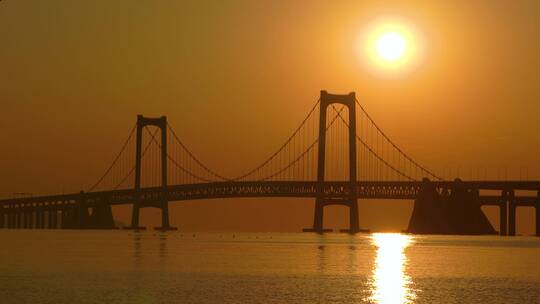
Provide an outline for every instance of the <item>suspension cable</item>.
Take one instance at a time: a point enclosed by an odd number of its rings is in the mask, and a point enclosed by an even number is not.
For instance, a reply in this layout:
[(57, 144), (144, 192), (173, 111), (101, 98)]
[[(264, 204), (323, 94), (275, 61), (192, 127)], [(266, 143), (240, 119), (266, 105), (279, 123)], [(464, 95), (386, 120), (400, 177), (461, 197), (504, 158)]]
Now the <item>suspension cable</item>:
[(230, 178), (225, 177), (212, 170), (209, 168), (192, 153), (183, 142), (182, 142), (169, 124), (167, 124), (168, 129), (170, 130), (173, 136), (176, 140), (194, 161), (206, 171), (219, 179), (224, 180), (230, 180)]
[[(136, 169), (136, 165), (133, 165), (133, 166), (128, 173), (113, 189), (113, 190), (117, 190), (127, 179), (135, 170)], [(141, 154), (141, 162), (144, 157), (149, 149), (152, 143), (152, 141), (149, 141), (143, 150)], [(160, 129), (156, 129), (153, 134), (151, 132), (150, 134), (152, 138), (155, 138), (156, 135), (159, 130)]]
[(440, 177), (435, 174), (428, 169), (419, 164), (415, 161), (398, 147), (382, 130), (375, 122), (371, 117), (369, 114), (356, 98), (355, 98), (356, 103), (360, 108), (362, 112), (364, 112), (366, 116), (373, 125), (388, 142), (401, 154), (408, 160), (417, 167), (428, 174), (436, 179), (440, 180), (444, 179)]
[[(288, 169), (300, 160), (307, 153), (314, 148), (315, 144), (319, 141), (319, 138), (318, 138), (314, 140), (314, 141), (309, 147), (294, 160), (275, 173), (260, 180), (264, 180), (262, 181), (272, 178)], [(325, 130), (326, 131), (334, 124), (337, 119), (339, 114), (343, 111), (344, 107), (344, 106), (339, 110), (338, 115), (334, 116)]]
[(105, 172), (98, 180), (94, 185), (87, 190), (87, 192), (90, 192), (94, 190), (105, 178), (110, 172), (116, 164), (125, 150), (134, 133), (136, 129), (136, 125), (134, 125), (130, 132), (128, 137), (126, 141), (124, 143), (119, 153), (117, 154), (112, 163)]
[[(175, 165), (181, 170), (189, 175), (194, 178), (205, 182), (211, 182), (213, 181), (205, 178), (203, 178), (186, 169), (169, 155), (169, 154), (166, 150), (166, 153), (167, 159), (172, 161), (174, 165)], [(157, 144), (160, 150), (162, 149), (162, 147), (160, 143), (158, 143), (154, 136), (152, 136), (151, 141)], [(149, 132), (148, 129), (147, 132)]]
[[(388, 167), (390, 168), (400, 175), (410, 180), (414, 180), (415, 179), (411, 177), (397, 169), (379, 156), (371, 147), (357, 135), (356, 136), (356, 137), (365, 148), (367, 148), (370, 153), (382, 162)], [(340, 112), (339, 113), (333, 104), (332, 107), (337, 114), (336, 117), (339, 117), (344, 124), (348, 127), (349, 127), (349, 125), (345, 119), (342, 116)]]
[(252, 174), (263, 167), (275, 158), (291, 141), (302, 128), (305, 124), (307, 120), (311, 117), (320, 101), (320, 99), (318, 99), (305, 118), (293, 133), (283, 145), (274, 153), (262, 163), (258, 166), (244, 174), (237, 177), (232, 180), (240, 180)]

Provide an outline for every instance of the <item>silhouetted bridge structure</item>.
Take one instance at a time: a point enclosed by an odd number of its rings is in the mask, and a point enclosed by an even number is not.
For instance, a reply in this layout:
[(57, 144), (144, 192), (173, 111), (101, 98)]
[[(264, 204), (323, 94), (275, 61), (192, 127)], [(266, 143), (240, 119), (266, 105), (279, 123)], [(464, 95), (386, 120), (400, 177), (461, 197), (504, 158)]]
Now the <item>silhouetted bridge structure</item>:
[[(445, 181), (404, 153), (377, 125), (356, 99), (354, 93), (346, 95), (333, 95), (322, 91), (321, 96), (302, 123), (280, 148), (263, 162), (246, 173), (233, 178), (226, 177), (211, 169), (196, 157), (178, 137), (165, 118), (147, 118), (140, 116), (120, 152), (100, 179), (85, 192), (70, 194), (16, 198), (0, 200), (0, 228), (15, 228), (115, 229), (111, 205), (133, 204), (131, 229), (144, 229), (139, 224), (139, 209), (147, 207), (161, 208), (163, 230), (175, 229), (169, 223), (168, 202), (207, 199), (253, 197), (291, 197), (315, 199), (315, 211), (313, 227), (304, 231), (323, 232), (323, 208), (329, 205), (343, 205), (349, 207), (349, 232), (353, 233), (361, 231), (358, 219), (358, 199), (391, 199), (416, 200), (409, 231), (419, 233), (441, 233), (478, 234), (491, 232), (476, 224), (485, 220), (476, 214), (484, 204), (500, 207), (500, 235), (516, 235), (516, 208), (520, 206), (536, 207), (536, 234), (540, 236), (540, 181)], [(445, 226), (432, 223), (454, 217)], [(526, 191), (533, 194), (517, 196), (515, 191)], [(151, 126), (156, 127), (154, 132), (148, 131)], [(160, 131), (160, 141), (155, 138)], [(144, 129), (149, 136), (143, 137)], [(334, 104), (341, 104), (339, 110)], [(318, 123), (313, 121), (318, 115)], [(328, 114), (334, 115), (328, 120)]]

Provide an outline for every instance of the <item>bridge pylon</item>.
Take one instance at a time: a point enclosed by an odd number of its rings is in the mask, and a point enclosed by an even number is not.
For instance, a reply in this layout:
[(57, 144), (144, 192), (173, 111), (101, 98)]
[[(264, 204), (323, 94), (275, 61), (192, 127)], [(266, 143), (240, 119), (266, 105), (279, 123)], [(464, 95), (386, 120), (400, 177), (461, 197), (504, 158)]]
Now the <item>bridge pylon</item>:
[[(170, 226), (169, 219), (167, 189), (167, 162), (168, 158), (167, 149), (167, 119), (165, 115), (158, 118), (149, 118), (142, 115), (138, 115), (137, 118), (136, 134), (135, 177), (135, 183), (134, 187), (135, 191), (135, 201), (133, 202), (132, 213), (132, 219), (131, 226), (126, 229), (140, 230), (147, 229), (139, 225), (140, 208), (149, 207), (153, 207), (161, 209), (162, 221), (161, 227), (156, 227), (156, 230), (176, 230), (176, 228)], [(160, 129), (161, 133), (161, 185), (162, 189), (160, 198), (155, 202), (147, 203), (143, 204), (141, 198), (141, 180), (142, 158), (142, 137), (143, 129), (147, 126), (154, 126)]]
[[(324, 207), (328, 205), (343, 205), (349, 207), (349, 228), (341, 232), (355, 233), (360, 232), (358, 212), (357, 174), (356, 169), (357, 162), (356, 155), (357, 150), (356, 143), (356, 100), (354, 92), (344, 95), (329, 94), (328, 92), (323, 90), (320, 96), (320, 109), (318, 152), (317, 175), (317, 197), (315, 201), (315, 206), (313, 227), (304, 229), (303, 232), (314, 232), (321, 233), (332, 230), (323, 228)], [(326, 194), (324, 190), (326, 155), (326, 135), (327, 115), (328, 107), (337, 103), (348, 107), (349, 123), (349, 188), (344, 197), (331, 197)]]

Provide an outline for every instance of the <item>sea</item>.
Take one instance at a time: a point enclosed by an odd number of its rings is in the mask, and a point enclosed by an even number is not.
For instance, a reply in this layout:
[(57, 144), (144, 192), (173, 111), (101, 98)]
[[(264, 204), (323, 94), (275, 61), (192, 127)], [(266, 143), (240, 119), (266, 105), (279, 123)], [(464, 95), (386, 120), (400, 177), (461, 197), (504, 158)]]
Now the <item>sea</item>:
[(540, 237), (459, 236), (432, 236), (389, 233), (359, 234), (354, 235), (331, 233), (321, 235), (310, 233), (218, 233), (134, 231), (0, 230), (0, 304), (18, 303), (215, 303), (483, 303), (540, 303)]

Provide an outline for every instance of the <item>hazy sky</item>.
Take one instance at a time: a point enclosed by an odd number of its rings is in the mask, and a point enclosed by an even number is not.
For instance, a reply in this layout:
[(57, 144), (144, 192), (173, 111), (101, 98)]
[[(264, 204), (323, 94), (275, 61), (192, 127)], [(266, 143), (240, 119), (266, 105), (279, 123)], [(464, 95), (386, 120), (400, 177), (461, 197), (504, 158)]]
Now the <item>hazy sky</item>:
[[(139, 113), (150, 116), (165, 115), (185, 142), (210, 166), (229, 175), (241, 173), (267, 157), (296, 127), (323, 89), (338, 93), (356, 92), (358, 98), (387, 133), (412, 156), (440, 174), (455, 176), (459, 166), (463, 178), (470, 179), (470, 169), (485, 168), (492, 179), (507, 166), (508, 178), (519, 179), (520, 166), (527, 166), (529, 179), (540, 179), (539, 153), (540, 80), (540, 1), (160, 1), (137, 1), (5, 0), (0, 2), (0, 173), (0, 195), (5, 197), (14, 192), (46, 193), (80, 191), (97, 179), (114, 156)], [(297, 230), (312, 223), (312, 204), (310, 200), (276, 199), (248, 199), (171, 204), (173, 224), (188, 230)], [(368, 25), (381, 17), (403, 20), (414, 26), (424, 46), (420, 62), (415, 68), (396, 75), (367, 67), (358, 50), (359, 37)], [(403, 229), (407, 223), (411, 202), (362, 202), (360, 218), (364, 227)], [(331, 207), (326, 225), (335, 227), (346, 225), (345, 208)], [(518, 233), (532, 233), (532, 213), (519, 209)], [(143, 211), (142, 222), (155, 225), (156, 211)], [(129, 210), (125, 208), (117, 212), (120, 220), (129, 223)]]

